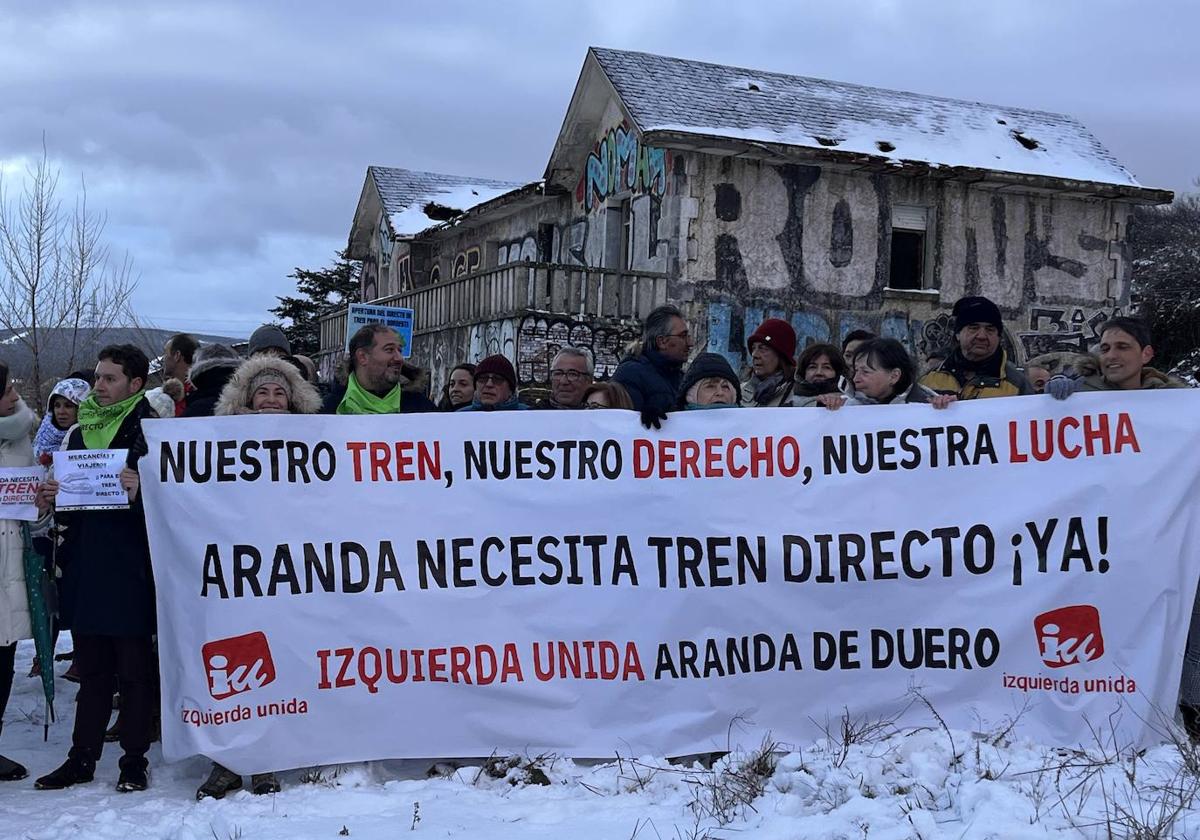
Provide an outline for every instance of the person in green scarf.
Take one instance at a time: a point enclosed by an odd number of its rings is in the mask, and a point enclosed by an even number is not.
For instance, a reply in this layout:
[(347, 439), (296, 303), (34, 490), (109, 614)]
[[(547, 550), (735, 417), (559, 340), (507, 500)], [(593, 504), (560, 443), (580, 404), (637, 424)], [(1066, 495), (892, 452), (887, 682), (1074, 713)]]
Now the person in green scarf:
[[(145, 790), (148, 784), (147, 759), (150, 744), (157, 664), (152, 642), (156, 627), (154, 588), (137, 469), (138, 459), (147, 452), (141, 422), (157, 415), (143, 396), (149, 362), (144, 352), (134, 345), (113, 345), (100, 351), (93, 391), (79, 407), (78, 425), (67, 435), (66, 450), (119, 449), (129, 452), (120, 480), (130, 498), (130, 508), (119, 510), (57, 512), (56, 518), (67, 534), (59, 551), (64, 560), (60, 609), (63, 623), (72, 630), (79, 681), (71, 749), (65, 764), (35, 782), (37, 789), (55, 790), (91, 781), (100, 757), (111, 712), (114, 681), (121, 694), (120, 774), (116, 789), (121, 792)], [(39, 491), (39, 505), (49, 507), (57, 496), (58, 482), (50, 478)]]
[(388, 414), (436, 411), (436, 407), (424, 394), (403, 390), (407, 380), (404, 370), (404, 345), (398, 333), (389, 326), (382, 324), (366, 324), (351, 337), (348, 349), (349, 363), (349, 377), (345, 389), (332, 391), (324, 402), (322, 413), (344, 415)]

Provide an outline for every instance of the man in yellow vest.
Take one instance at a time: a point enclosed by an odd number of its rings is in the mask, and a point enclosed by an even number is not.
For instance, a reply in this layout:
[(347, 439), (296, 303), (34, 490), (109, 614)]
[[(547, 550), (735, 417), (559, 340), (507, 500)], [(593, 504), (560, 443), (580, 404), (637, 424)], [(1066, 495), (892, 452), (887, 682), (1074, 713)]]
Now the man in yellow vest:
[(1003, 326), (999, 306), (983, 296), (970, 296), (959, 299), (953, 306), (954, 332), (957, 345), (937, 369), (930, 371), (920, 380), (921, 384), (941, 394), (954, 396), (961, 400), (1034, 394), (1033, 388), (1022, 372), (1008, 360), (1006, 352), (999, 344)]

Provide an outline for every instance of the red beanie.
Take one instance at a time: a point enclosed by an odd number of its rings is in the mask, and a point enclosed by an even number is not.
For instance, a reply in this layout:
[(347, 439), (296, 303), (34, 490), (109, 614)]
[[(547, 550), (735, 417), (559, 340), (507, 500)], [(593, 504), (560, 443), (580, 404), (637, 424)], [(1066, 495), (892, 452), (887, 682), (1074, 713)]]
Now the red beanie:
[(755, 343), (762, 343), (774, 350), (778, 355), (791, 365), (795, 365), (794, 357), (796, 348), (796, 333), (789, 322), (776, 318), (771, 318), (764, 321), (747, 340), (747, 348), (752, 354)]
[(505, 356), (497, 354), (485, 358), (478, 363), (474, 375), (476, 382), (481, 375), (488, 374), (499, 375), (507, 381), (514, 393), (517, 389), (516, 375), (513, 365)]

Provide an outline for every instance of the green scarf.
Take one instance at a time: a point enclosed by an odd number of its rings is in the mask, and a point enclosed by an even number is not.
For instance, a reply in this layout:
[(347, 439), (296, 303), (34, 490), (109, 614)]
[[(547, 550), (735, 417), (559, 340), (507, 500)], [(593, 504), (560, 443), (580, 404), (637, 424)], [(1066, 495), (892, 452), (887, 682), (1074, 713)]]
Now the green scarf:
[(85, 445), (89, 449), (108, 449), (122, 423), (143, 398), (145, 392), (139, 391), (123, 401), (105, 406), (99, 405), (94, 393), (89, 394), (79, 406), (78, 419)]
[(399, 413), (401, 402), (401, 387), (399, 383), (385, 396), (380, 397), (361, 387), (355, 375), (351, 374), (348, 381), (346, 392), (336, 411), (337, 415), (354, 415)]

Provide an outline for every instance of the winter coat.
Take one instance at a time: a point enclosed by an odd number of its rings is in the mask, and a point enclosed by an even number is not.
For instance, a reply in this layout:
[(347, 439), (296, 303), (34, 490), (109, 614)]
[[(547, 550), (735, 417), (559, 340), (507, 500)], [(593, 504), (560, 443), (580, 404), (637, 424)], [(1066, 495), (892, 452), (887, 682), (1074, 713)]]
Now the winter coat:
[[(400, 410), (400, 414), (436, 412), (440, 409), (426, 394), (428, 377), (423, 369), (405, 364), (404, 374), (400, 380), (402, 392)], [(346, 386), (341, 384), (331, 389), (324, 399), (320, 413), (325, 414), (335, 414), (346, 392)]]
[(762, 386), (762, 380), (751, 374), (749, 378), (740, 384), (742, 406), (753, 407), (775, 407), (792, 405), (792, 400), (795, 381), (793, 377), (783, 376), (778, 383), (756, 399), (756, 394)]
[(251, 383), (262, 372), (270, 370), (280, 374), (287, 380), (287, 389), (290, 393), (288, 413), (301, 414), (318, 414), (322, 407), (322, 400), (314, 387), (304, 379), (299, 370), (288, 361), (269, 355), (259, 355), (244, 361), (229, 380), (222, 391), (214, 411), (215, 416), (259, 414), (250, 407), (252, 394)]
[(530, 410), (530, 406), (520, 400), (518, 395), (514, 394), (506, 402), (490, 407), (484, 406), (479, 400), (478, 396), (474, 399), (472, 403), (457, 410), (459, 412), (485, 412)]
[[(16, 520), (0, 520), (0, 647), (31, 636), (31, 619), (26, 587), (23, 530), (26, 523)], [(30, 435), (36, 420), (32, 410), (22, 401), (18, 401), (14, 414), (0, 418), (0, 467), (30, 467), (34, 462)]]
[[(1152, 367), (1147, 366), (1142, 369), (1140, 390), (1186, 388), (1186, 384), (1174, 379)], [(1083, 378), (1078, 389), (1080, 391), (1111, 391), (1124, 390), (1115, 387), (1106, 380), (1102, 374), (1097, 373)]]
[(668, 359), (655, 349), (644, 349), (639, 355), (628, 358), (620, 363), (612, 378), (616, 382), (624, 386), (629, 393), (636, 410), (641, 411), (647, 408), (655, 408), (665, 413), (675, 409), (677, 395), (683, 380), (683, 364)]
[(203, 359), (192, 366), (189, 379), (194, 389), (185, 396), (186, 405), (182, 417), (190, 417), (213, 416), (219, 398), (224, 387), (242, 362), (239, 358), (216, 357), (209, 359)]
[(921, 384), (938, 393), (954, 395), (961, 400), (1034, 394), (1033, 388), (1022, 371), (1007, 360), (1006, 350), (1000, 349), (991, 357), (977, 364), (970, 363), (962, 355), (961, 350), (956, 348), (938, 369), (931, 371), (919, 380)]
[[(63, 569), (60, 610), (63, 625), (78, 633), (93, 635), (130, 636), (149, 636), (156, 632), (154, 587), (142, 500), (140, 492), (128, 509), (96, 511), (58, 511), (55, 520), (66, 532), (58, 553)], [(134, 470), (147, 449), (141, 426), (142, 420), (157, 417), (149, 403), (142, 399), (121, 424), (109, 448), (130, 450), (125, 464)], [(69, 433), (64, 449), (74, 451), (87, 449), (78, 424)]]
[(846, 406), (859, 406), (888, 404), (892, 405), (905, 404), (928, 404), (937, 393), (931, 389), (922, 385), (915, 383), (907, 389), (886, 401), (877, 401), (860, 393), (847, 397)]

